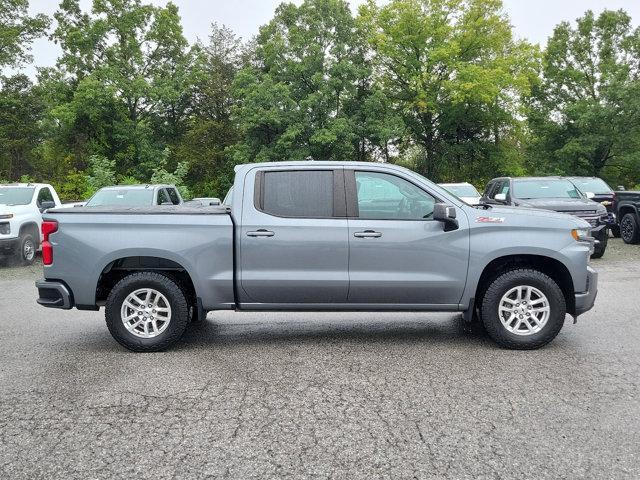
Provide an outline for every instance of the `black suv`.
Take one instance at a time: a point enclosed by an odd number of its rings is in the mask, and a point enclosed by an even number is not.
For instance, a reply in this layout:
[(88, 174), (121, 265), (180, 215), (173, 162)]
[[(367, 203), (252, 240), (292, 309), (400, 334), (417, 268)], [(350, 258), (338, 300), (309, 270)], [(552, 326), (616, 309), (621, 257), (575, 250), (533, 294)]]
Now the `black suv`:
[(481, 199), (480, 203), (506, 205), (550, 210), (577, 216), (587, 221), (591, 226), (592, 235), (598, 240), (592, 258), (600, 258), (605, 254), (608, 238), (607, 223), (609, 218), (607, 210), (604, 206), (591, 200), (568, 179), (560, 177), (504, 177), (491, 180), (488, 184)]

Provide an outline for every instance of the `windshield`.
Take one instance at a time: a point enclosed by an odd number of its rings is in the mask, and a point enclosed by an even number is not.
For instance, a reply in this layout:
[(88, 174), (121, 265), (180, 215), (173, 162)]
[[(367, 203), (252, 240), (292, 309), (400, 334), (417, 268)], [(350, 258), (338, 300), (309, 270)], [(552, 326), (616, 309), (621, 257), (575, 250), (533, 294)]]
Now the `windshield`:
[(514, 188), (513, 197), (520, 199), (564, 198), (582, 198), (582, 194), (569, 180), (559, 179), (541, 179), (537, 180), (514, 180)]
[(0, 204), (9, 205), (29, 205), (32, 199), (35, 189), (35, 187), (0, 187)]
[(445, 184), (441, 186), (458, 197), (480, 197), (479, 193), (473, 185), (447, 185)]
[(152, 205), (153, 201), (153, 189), (138, 189), (107, 189), (99, 190), (86, 204), (86, 206), (145, 206)]
[(571, 181), (583, 192), (591, 192), (595, 194), (608, 194), (613, 192), (610, 186), (600, 178), (576, 178)]

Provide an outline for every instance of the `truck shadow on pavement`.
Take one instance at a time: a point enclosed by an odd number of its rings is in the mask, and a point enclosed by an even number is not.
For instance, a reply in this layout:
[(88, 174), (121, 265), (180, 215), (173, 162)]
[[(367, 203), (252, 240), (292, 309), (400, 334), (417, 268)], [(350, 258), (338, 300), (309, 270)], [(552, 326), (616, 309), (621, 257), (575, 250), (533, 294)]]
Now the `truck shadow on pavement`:
[(216, 321), (210, 318), (206, 321), (193, 323), (188, 328), (176, 349), (189, 349), (194, 347), (246, 345), (284, 344), (297, 342), (330, 343), (343, 342), (347, 343), (416, 342), (437, 344), (480, 345), (484, 344), (491, 345), (490, 340), (480, 325), (466, 325), (459, 314), (438, 319), (426, 318), (406, 320), (398, 319), (390, 319), (382, 314), (371, 314), (376, 317), (365, 320), (348, 318), (340, 320), (309, 319), (309, 315), (305, 313), (305, 318), (299, 321), (292, 316), (290, 320), (243, 322)]

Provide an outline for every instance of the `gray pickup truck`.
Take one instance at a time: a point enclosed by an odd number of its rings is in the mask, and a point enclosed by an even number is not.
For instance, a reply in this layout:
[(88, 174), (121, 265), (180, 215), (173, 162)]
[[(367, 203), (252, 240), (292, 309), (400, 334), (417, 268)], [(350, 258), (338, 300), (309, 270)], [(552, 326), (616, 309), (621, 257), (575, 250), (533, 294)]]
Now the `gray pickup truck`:
[(238, 165), (232, 192), (225, 205), (200, 207), (170, 206), (117, 208), (103, 207), (48, 210), (43, 223), (44, 279), (36, 283), (40, 305), (53, 308), (95, 310), (104, 305), (107, 325), (116, 341), (133, 351), (159, 351), (177, 343), (191, 320), (203, 318), (209, 310), (259, 311), (462, 311), (465, 321), (481, 321), (495, 342), (507, 348), (534, 349), (551, 341), (562, 328), (567, 312), (575, 318), (593, 306), (597, 290), (597, 273), (587, 264), (594, 247), (589, 224), (578, 217), (547, 211), (483, 205), (472, 207), (425, 178), (409, 170), (389, 164), (340, 162), (290, 162)]

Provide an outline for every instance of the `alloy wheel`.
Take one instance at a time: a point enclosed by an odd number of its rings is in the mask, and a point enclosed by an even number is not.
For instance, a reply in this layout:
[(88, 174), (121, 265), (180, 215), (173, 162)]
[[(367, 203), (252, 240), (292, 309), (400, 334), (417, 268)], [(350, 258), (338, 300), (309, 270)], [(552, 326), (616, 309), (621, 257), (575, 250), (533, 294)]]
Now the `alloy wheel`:
[(157, 336), (164, 332), (168, 326), (171, 320), (171, 307), (168, 300), (162, 293), (157, 290), (149, 288), (145, 288), (136, 290), (128, 295), (122, 303), (121, 312), (121, 319), (126, 329), (135, 336), (142, 338), (152, 338)]
[(524, 285), (520, 285), (509, 290), (504, 294), (500, 301), (498, 311), (499, 318), (504, 328), (511, 333), (518, 335), (532, 335), (542, 330), (549, 319), (551, 313), (549, 300), (544, 293), (535, 287)]

